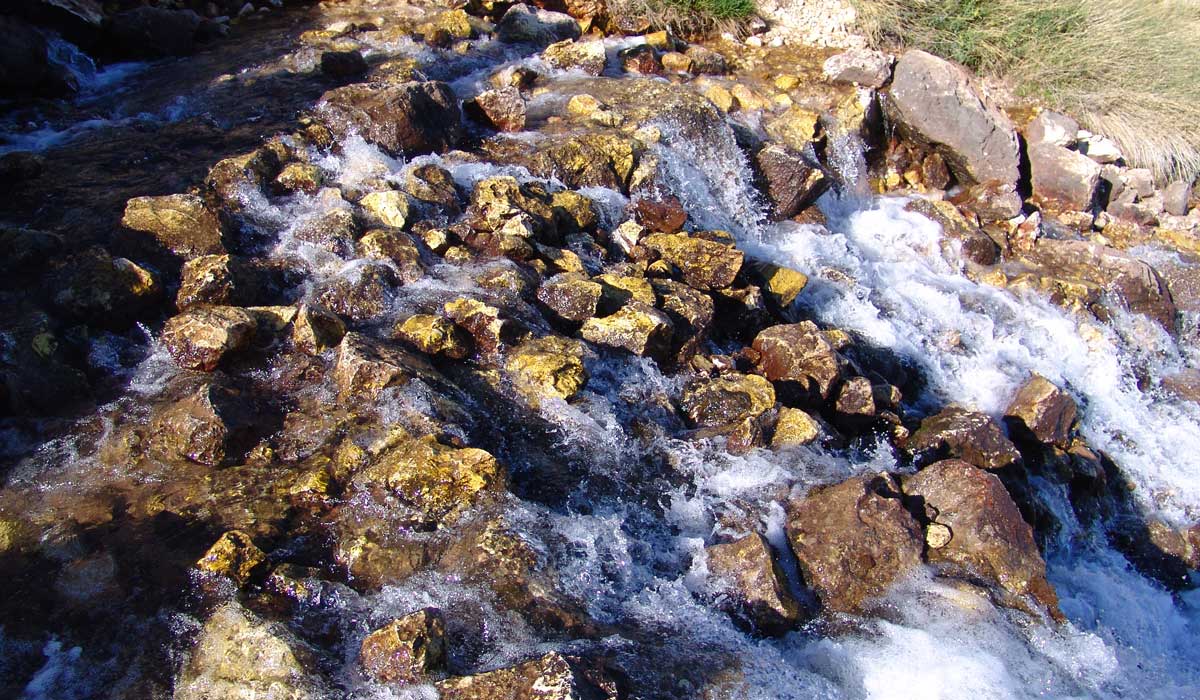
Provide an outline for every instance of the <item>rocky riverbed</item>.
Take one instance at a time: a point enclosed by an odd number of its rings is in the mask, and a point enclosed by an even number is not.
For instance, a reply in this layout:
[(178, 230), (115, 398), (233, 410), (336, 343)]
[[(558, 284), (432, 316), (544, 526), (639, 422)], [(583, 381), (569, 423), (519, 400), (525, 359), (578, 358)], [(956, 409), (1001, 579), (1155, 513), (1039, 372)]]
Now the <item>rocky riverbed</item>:
[(1200, 356), (1196, 355), (1200, 211), (1187, 183), (1164, 183), (1125, 163), (1109, 141), (1033, 104), (997, 104), (966, 71), (928, 54), (774, 45), (756, 38), (681, 38), (611, 16), (602, 3), (425, 5), (374, 1), (104, 12), (89, 2), (45, 1), (5, 22), (23, 42), (25, 74), (4, 63), (0, 227), (3, 237), (0, 552), (9, 592), (0, 601), (0, 689), (18, 698), (874, 698), (1191, 697), (1200, 692), (1196, 572), (1200, 561)]

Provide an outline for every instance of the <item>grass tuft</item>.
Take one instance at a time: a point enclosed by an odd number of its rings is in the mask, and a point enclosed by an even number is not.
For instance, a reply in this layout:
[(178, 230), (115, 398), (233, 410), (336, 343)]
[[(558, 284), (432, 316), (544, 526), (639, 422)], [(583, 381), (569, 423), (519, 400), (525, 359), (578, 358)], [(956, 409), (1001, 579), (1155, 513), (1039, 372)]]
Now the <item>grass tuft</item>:
[(695, 37), (728, 32), (737, 35), (745, 34), (745, 22), (752, 17), (755, 10), (754, 0), (609, 0), (609, 8), (613, 15), (643, 19), (656, 29), (667, 29), (680, 36)]
[(1130, 164), (1151, 168), (1160, 180), (1182, 179), (1193, 182), (1200, 173), (1200, 0), (897, 0), (853, 0), (862, 25), (874, 45), (892, 48), (903, 46), (917, 47), (959, 62), (980, 73), (1005, 80), (1021, 96), (1035, 98), (1078, 119), (1084, 127), (1116, 139)]

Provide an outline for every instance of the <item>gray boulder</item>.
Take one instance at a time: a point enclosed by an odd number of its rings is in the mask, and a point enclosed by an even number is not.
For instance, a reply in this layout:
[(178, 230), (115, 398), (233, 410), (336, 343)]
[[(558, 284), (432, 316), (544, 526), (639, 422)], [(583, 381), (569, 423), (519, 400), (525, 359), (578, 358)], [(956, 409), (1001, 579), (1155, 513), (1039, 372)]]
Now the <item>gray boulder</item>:
[(497, 37), (500, 41), (511, 43), (531, 43), (544, 46), (560, 41), (579, 38), (581, 34), (578, 22), (568, 14), (537, 9), (522, 3), (512, 6), (504, 15), (496, 26)]
[(1100, 177), (1101, 166), (1086, 156), (1050, 142), (1030, 144), (1028, 149), (1034, 196), (1053, 209), (1084, 211), (1089, 209)]

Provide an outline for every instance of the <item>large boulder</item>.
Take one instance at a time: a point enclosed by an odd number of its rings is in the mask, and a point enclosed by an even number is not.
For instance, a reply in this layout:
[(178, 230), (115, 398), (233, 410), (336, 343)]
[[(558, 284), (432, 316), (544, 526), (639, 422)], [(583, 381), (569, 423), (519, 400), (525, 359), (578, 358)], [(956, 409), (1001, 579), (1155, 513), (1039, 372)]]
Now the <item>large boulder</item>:
[(603, 674), (602, 670), (582, 659), (552, 652), (544, 656), (513, 666), (470, 676), (450, 678), (435, 684), (441, 700), (616, 700), (621, 697), (615, 684)]
[(804, 498), (789, 505), (786, 532), (808, 586), (814, 590), (825, 607), (834, 611), (855, 613), (863, 611), (872, 599), (885, 593), (891, 585), (920, 565), (924, 542), (920, 526), (902, 503), (899, 485), (889, 474), (857, 476), (837, 485), (815, 489)]
[(761, 534), (753, 533), (735, 541), (706, 547), (707, 565), (710, 576), (710, 586), (722, 596), (720, 605), (738, 620), (763, 633), (770, 634), (782, 633), (796, 626), (804, 617), (804, 610), (789, 590), (786, 578), (765, 538)]
[(929, 541), (928, 560), (969, 577), (981, 577), (1018, 596), (1030, 596), (1054, 616), (1060, 617), (1055, 590), (1047, 580), (1045, 564), (1038, 550), (1031, 527), (1023, 520), (1017, 507), (997, 477), (960, 460), (945, 460), (931, 465), (903, 480), (904, 493), (910, 498), (918, 499), (931, 521), (927, 534), (933, 525), (942, 526)]
[(1034, 196), (1049, 208), (1082, 211), (1090, 209), (1100, 176), (1101, 166), (1085, 155), (1048, 142), (1029, 145), (1028, 151)]
[(1030, 439), (1064, 448), (1068, 446), (1072, 428), (1077, 416), (1077, 407), (1071, 396), (1042, 376), (1035, 374), (1020, 388), (1005, 411), (1005, 420), (1015, 436), (1025, 439)]
[(545, 46), (559, 41), (579, 38), (581, 32), (578, 22), (568, 14), (532, 8), (525, 4), (516, 4), (509, 8), (496, 26), (496, 36), (501, 41), (511, 43), (530, 43)]
[(121, 222), (126, 228), (148, 234), (162, 247), (186, 259), (203, 255), (217, 255), (225, 253), (220, 222), (215, 214), (208, 209), (201, 198), (193, 195), (176, 194), (156, 197), (139, 197), (128, 200)]
[[(923, 51), (911, 50), (901, 56), (896, 65), (885, 105), (888, 114), (906, 136), (933, 148), (940, 153), (961, 184), (993, 184), (1009, 192), (1014, 192), (1019, 176), (1019, 148), (1015, 128), (1011, 120), (982, 93), (966, 70)], [(1019, 197), (1017, 207), (1009, 216), (1019, 213)]]
[(755, 338), (751, 346), (760, 354), (758, 366), (764, 376), (774, 382), (780, 383), (792, 393), (805, 397), (816, 397), (828, 399), (841, 376), (844, 361), (824, 334), (810, 320), (796, 324), (773, 326), (762, 331)]
[(950, 457), (963, 460), (980, 468), (991, 470), (1000, 470), (1019, 462), (1021, 455), (996, 422), (987, 415), (955, 406), (951, 406), (932, 416), (923, 419), (918, 430), (912, 434), (906, 446), (913, 453), (915, 461), (919, 466)]
[(393, 155), (411, 156), (448, 150), (461, 139), (463, 132), (458, 102), (449, 86), (443, 82), (404, 82), (398, 85), (384, 84), (354, 84), (332, 90), (322, 95), (317, 111), (331, 131), (340, 138), (356, 133)]

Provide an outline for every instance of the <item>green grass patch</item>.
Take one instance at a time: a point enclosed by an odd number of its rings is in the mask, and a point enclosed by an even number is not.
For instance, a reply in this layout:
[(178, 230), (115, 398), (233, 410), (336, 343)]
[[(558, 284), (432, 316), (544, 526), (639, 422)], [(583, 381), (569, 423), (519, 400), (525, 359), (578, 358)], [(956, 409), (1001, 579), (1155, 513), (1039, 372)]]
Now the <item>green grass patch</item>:
[(664, 0), (665, 3), (682, 11), (708, 17), (718, 21), (725, 20), (736, 20), (748, 18), (755, 9), (754, 0)]
[(609, 0), (609, 9), (613, 16), (646, 20), (654, 29), (667, 29), (680, 36), (695, 37), (728, 32), (739, 35), (744, 34), (745, 21), (752, 17), (756, 8), (754, 0)]

